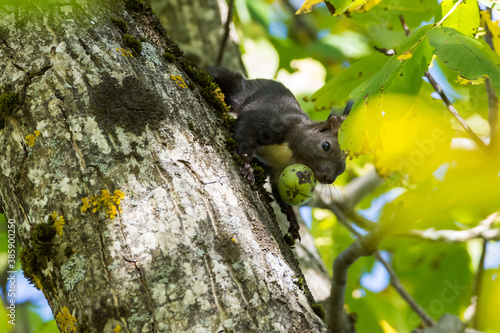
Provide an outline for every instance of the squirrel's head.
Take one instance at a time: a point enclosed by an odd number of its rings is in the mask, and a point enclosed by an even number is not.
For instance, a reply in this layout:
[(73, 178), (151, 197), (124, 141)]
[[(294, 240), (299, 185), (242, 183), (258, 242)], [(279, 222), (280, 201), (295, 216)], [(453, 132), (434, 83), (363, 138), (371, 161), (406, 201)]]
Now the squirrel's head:
[(326, 121), (313, 124), (303, 136), (301, 141), (296, 143), (297, 145), (294, 156), (292, 158), (294, 163), (298, 163), (305, 164), (313, 170), (318, 181), (323, 184), (330, 184), (334, 182), (337, 177), (345, 171), (346, 163), (346, 154), (340, 148), (338, 141), (338, 132), (346, 116), (332, 115)]

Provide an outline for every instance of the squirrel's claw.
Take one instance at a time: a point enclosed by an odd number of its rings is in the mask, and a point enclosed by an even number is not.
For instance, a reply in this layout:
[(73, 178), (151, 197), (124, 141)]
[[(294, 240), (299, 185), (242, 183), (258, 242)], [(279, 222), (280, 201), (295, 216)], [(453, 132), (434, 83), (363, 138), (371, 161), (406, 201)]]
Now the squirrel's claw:
[(248, 180), (253, 183), (255, 182), (255, 178), (254, 174), (253, 169), (250, 164), (245, 164), (241, 171), (241, 174), (245, 176), (247, 179)]
[(244, 162), (244, 166), (241, 171), (241, 174), (245, 176), (250, 182), (255, 183), (255, 180), (254, 171), (251, 165), (250, 164), (251, 158), (252, 157), (247, 154), (243, 154), (242, 157), (242, 158)]

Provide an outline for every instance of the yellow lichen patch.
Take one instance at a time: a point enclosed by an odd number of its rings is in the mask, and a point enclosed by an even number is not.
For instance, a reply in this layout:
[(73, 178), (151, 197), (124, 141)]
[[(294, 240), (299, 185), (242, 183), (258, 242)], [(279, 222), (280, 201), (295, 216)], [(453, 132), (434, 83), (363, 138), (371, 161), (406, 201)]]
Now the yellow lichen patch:
[(56, 230), (56, 232), (60, 235), (62, 235), (63, 231), (63, 227), (65, 223), (64, 217), (61, 215), (60, 217), (54, 210), (54, 213), (49, 216), (54, 220), (54, 226)]
[(40, 132), (36, 130), (35, 129), (34, 134), (30, 134), (25, 137), (26, 141), (27, 144), (31, 147), (33, 147), (35, 143), (36, 138), (40, 135)]
[(185, 82), (181, 76), (176, 76), (170, 75), (171, 79), (175, 81), (181, 88), (186, 88), (188, 87)]
[(63, 307), (62, 311), (61, 311), (57, 314), (55, 320), (59, 323), (59, 327), (61, 330), (61, 332), (68, 333), (72, 332), (76, 332), (76, 323), (77, 321), (75, 317), (69, 313), (69, 309), (67, 307)]
[(112, 195), (108, 190), (104, 189), (100, 195), (93, 195), (90, 199), (86, 197), (82, 199), (83, 205), (81, 209), (82, 213), (93, 207), (91, 212), (96, 213), (100, 210), (105, 210), (106, 216), (110, 218), (110, 219), (114, 219), (118, 213), (122, 213), (120, 204), (125, 195), (121, 190), (116, 190)]
[(120, 54), (124, 57), (133, 57), (133, 54), (129, 51), (122, 48), (116, 48), (116, 51), (122, 53)]
[(122, 326), (118, 325), (113, 329), (113, 333), (121, 333), (122, 328), (120, 327)]

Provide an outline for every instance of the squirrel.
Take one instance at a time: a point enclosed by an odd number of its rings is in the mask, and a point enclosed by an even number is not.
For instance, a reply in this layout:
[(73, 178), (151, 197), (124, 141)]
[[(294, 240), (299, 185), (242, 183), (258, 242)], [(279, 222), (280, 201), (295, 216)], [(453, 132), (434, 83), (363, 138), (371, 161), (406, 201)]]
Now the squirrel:
[(234, 133), (234, 138), (238, 144), (237, 151), (244, 163), (241, 173), (251, 182), (255, 181), (253, 170), (251, 164), (252, 158), (256, 157), (266, 165), (272, 189), (272, 193), (282, 212), (286, 215), (290, 225), (288, 232), (296, 239), (300, 240), (299, 226), (293, 209), (282, 200), (278, 190), (278, 183), (281, 172), (288, 166), (292, 164), (303, 164), (312, 169), (317, 180), (323, 184), (332, 184), (337, 177), (345, 171), (346, 154), (341, 150), (338, 141), (338, 132), (343, 121), (349, 113), (352, 106), (352, 99), (341, 111), (334, 109), (325, 122), (313, 122), (307, 113), (303, 111), (293, 94), (281, 82), (265, 79), (246, 79), (241, 73), (222, 67), (212, 67), (207, 70), (211, 74), (225, 96), (225, 100), (237, 117)]

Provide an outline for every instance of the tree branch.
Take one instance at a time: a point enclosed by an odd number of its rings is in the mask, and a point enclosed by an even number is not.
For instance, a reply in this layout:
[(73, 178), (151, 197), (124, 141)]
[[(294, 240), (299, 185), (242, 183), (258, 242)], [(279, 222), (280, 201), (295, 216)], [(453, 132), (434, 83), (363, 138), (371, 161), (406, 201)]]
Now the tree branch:
[(363, 237), (350, 225), (345, 214), (338, 205), (333, 205), (333, 210), (339, 221), (359, 238), (340, 254), (334, 261), (332, 291), (329, 301), (330, 318), (329, 327), (332, 332), (354, 332), (354, 325), (351, 318), (344, 309), (345, 297), (345, 293), (348, 269), (356, 260), (363, 256), (368, 256), (374, 253), (378, 260), (385, 266), (391, 277), (391, 283), (402, 297), (427, 325), (431, 326), (435, 324), (430, 316), (417, 303), (404, 288), (391, 266), (385, 261), (377, 250), (379, 243), (391, 234), (391, 230), (378, 227)]
[(482, 238), (486, 240), (500, 241), (500, 229), (496, 228), (492, 228), (492, 224), (500, 218), (500, 212), (495, 212), (482, 221), (475, 227), (465, 230), (436, 230), (432, 228), (424, 230), (410, 230), (397, 236), (412, 237), (424, 240), (436, 242), (438, 241), (451, 243), (458, 242), (462, 242), (476, 238)]
[(413, 298), (404, 288), (397, 275), (390, 264), (384, 260), (379, 251), (375, 252), (375, 256), (383, 265), (386, 269), (390, 276), (390, 283), (396, 290), (400, 295), (409, 305), (420, 318), (429, 326), (434, 326), (435, 324), (434, 320), (428, 315), (425, 311)]
[(216, 62), (216, 66), (220, 66), (222, 59), (229, 35), (230, 29), (230, 25), (232, 21), (232, 17), (234, 4), (234, 0), (229, 0), (228, 3), (228, 9), (227, 18), (225, 23), (223, 35), (220, 46), (218, 56)]
[[(485, 78), (485, 85), (488, 98), (489, 114), (488, 119), (490, 127), (490, 141), (489, 146), (496, 150), (498, 147), (500, 138), (499, 115), (499, 99), (491, 85), (491, 81), (489, 78)], [(489, 29), (487, 24), (485, 24), (485, 31), (486, 33), (484, 37), (485, 41), (490, 47), (494, 52), (495, 50), (492, 37), (492, 33)], [(488, 7), (488, 11), (491, 18), (492, 9)]]
[(484, 265), (486, 253), (487, 245), (487, 240), (483, 239), (482, 246), (482, 250), (480, 259), (477, 270), (473, 287), (472, 297), (472, 301), (474, 305), (474, 310), (472, 318), (472, 329), (478, 329), (479, 323), (477, 314), (477, 310), (479, 301), (479, 294), (481, 289), (482, 281), (484, 273)]

